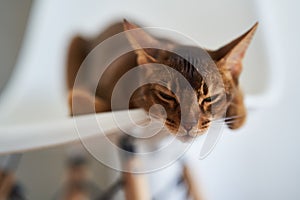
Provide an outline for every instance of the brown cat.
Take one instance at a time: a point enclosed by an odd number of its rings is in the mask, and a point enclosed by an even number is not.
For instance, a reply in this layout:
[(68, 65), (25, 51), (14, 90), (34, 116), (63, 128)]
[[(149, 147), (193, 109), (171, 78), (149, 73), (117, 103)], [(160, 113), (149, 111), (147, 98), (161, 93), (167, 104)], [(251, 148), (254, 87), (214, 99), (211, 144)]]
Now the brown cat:
[[(244, 124), (246, 117), (246, 111), (243, 100), (243, 95), (239, 85), (239, 76), (242, 70), (242, 60), (254, 34), (258, 24), (256, 23), (252, 28), (242, 35), (228, 44), (215, 51), (205, 50), (199, 47), (189, 46), (184, 45), (165, 39), (154, 37), (136, 25), (125, 20), (122, 22), (114, 24), (109, 27), (97, 37), (93, 39), (85, 39), (79, 36), (74, 38), (70, 46), (67, 67), (67, 75), (69, 94), (69, 101), (71, 114), (76, 115), (90, 113), (94, 111), (99, 112), (111, 111), (111, 100), (112, 92), (118, 80), (129, 70), (139, 65), (146, 64), (150, 64), (146, 72), (139, 74), (139, 78), (150, 79), (154, 76), (160, 75), (165, 72), (158, 70), (152, 70), (151, 64), (162, 64), (170, 67), (181, 74), (189, 83), (196, 97), (196, 101), (192, 101), (192, 94), (179, 79), (165, 80), (167, 86), (162, 86), (158, 84), (146, 84), (135, 91), (130, 100), (130, 108), (142, 108), (148, 111), (152, 105), (157, 104), (162, 105), (165, 109), (167, 117), (164, 123), (171, 133), (179, 133), (185, 136), (194, 137), (203, 133), (207, 130), (213, 121), (222, 118), (230, 129), (236, 129), (240, 127)], [(86, 67), (84, 75), (80, 83), (80, 87), (73, 87), (77, 73), (83, 61), (90, 52), (99, 44), (110, 37), (122, 32), (136, 29), (139, 31), (131, 32), (126, 32), (127, 39), (122, 40), (118, 45), (107, 50), (105, 54), (115, 51), (122, 45), (131, 45), (134, 49), (130, 52), (121, 56), (113, 62), (105, 72), (99, 83), (95, 94), (91, 91), (90, 86), (97, 78), (94, 73), (99, 67)], [(218, 75), (221, 77), (224, 90), (222, 91), (213, 90), (215, 84), (214, 81)], [(147, 48), (141, 48), (145, 44), (158, 45), (161, 49)], [(127, 109), (125, 105), (117, 109)], [(101, 59), (102, 55), (97, 55), (97, 59)], [(213, 80), (209, 84), (206, 79)], [(122, 99), (121, 91), (118, 98)], [(204, 78), (201, 71), (206, 73)], [(221, 113), (225, 110), (225, 116)], [(164, 46), (168, 49), (164, 51)], [(217, 71), (214, 69), (217, 65)], [(132, 79), (138, 79), (133, 76)], [(156, 115), (160, 116), (160, 112)]]

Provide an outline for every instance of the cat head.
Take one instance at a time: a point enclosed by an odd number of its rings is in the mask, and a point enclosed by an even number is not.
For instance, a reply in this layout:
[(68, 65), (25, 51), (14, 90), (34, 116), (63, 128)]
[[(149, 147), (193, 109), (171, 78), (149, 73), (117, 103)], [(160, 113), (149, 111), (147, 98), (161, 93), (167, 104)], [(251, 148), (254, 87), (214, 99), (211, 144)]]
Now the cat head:
[[(164, 86), (160, 84), (151, 83), (147, 84), (140, 88), (133, 94), (131, 103), (135, 106), (143, 108), (147, 111), (155, 104), (163, 105), (165, 113), (161, 113), (157, 110), (156, 116), (161, 117), (166, 114), (165, 120), (165, 124), (171, 133), (186, 137), (193, 137), (203, 134), (210, 126), (213, 121), (221, 118), (225, 120), (229, 128), (234, 129), (238, 128), (245, 122), (246, 113), (243, 100), (243, 96), (239, 88), (239, 79), (242, 69), (242, 60), (254, 34), (257, 27), (257, 22), (252, 28), (242, 35), (228, 44), (215, 51), (205, 50), (199, 47), (182, 45), (171, 41), (154, 37), (136, 25), (124, 20), (124, 29), (127, 37), (137, 56), (137, 65), (147, 64), (147, 68), (141, 78), (150, 79), (159, 76), (165, 84)], [(161, 64), (169, 67), (173, 69), (167, 75), (165, 71), (154, 68), (154, 64)], [(178, 72), (184, 77), (190, 87), (181, 79), (176, 76)], [(148, 44), (154, 45), (160, 48), (140, 48)], [(127, 31), (134, 29), (138, 31)], [(168, 77), (176, 77), (171, 79)]]

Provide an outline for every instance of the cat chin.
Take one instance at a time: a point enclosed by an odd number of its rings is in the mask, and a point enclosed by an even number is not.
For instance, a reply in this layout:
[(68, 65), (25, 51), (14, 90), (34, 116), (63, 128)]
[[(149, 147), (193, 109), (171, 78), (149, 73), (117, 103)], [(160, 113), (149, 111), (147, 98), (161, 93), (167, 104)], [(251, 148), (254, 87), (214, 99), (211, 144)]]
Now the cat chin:
[(193, 132), (191, 132), (188, 134), (178, 134), (177, 133), (176, 138), (179, 140), (184, 143), (188, 143), (191, 142), (197, 138), (197, 137), (202, 135), (206, 133), (208, 129), (209, 128), (205, 128), (205, 129), (198, 130)]
[(165, 126), (166, 130), (177, 139), (184, 143), (188, 143), (193, 141), (194, 140), (199, 136), (200, 136), (206, 133), (209, 128), (210, 127), (199, 129), (197, 129), (195, 128), (188, 133), (182, 128), (180, 126), (179, 131), (177, 128), (176, 130), (171, 127)]
[(193, 141), (195, 138), (196, 137), (193, 137), (187, 134), (188, 135), (180, 136), (176, 136), (177, 139), (184, 143), (188, 143)]

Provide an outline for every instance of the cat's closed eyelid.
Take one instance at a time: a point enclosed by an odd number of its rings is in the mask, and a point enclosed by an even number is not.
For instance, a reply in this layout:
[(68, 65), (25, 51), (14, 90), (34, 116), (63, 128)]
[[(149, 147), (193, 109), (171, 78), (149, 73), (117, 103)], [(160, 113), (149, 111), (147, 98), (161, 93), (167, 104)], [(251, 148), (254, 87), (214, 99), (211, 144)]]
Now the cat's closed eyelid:
[(161, 98), (169, 101), (173, 101), (177, 99), (175, 97), (160, 91), (159, 90), (158, 94)]
[(217, 94), (215, 95), (213, 95), (208, 97), (204, 99), (203, 98), (203, 102), (207, 103), (211, 103), (218, 99), (219, 95)]

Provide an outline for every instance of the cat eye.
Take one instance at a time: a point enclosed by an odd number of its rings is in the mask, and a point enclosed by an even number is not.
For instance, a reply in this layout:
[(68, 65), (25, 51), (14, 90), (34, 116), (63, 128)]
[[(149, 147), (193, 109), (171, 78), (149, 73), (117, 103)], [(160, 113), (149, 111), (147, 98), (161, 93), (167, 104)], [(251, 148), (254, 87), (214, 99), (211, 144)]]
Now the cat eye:
[(214, 101), (218, 98), (219, 95), (215, 95), (208, 97), (203, 100), (203, 102), (210, 103)]
[(162, 92), (159, 92), (159, 96), (163, 99), (170, 101), (175, 101), (176, 100), (175, 97), (174, 97)]

